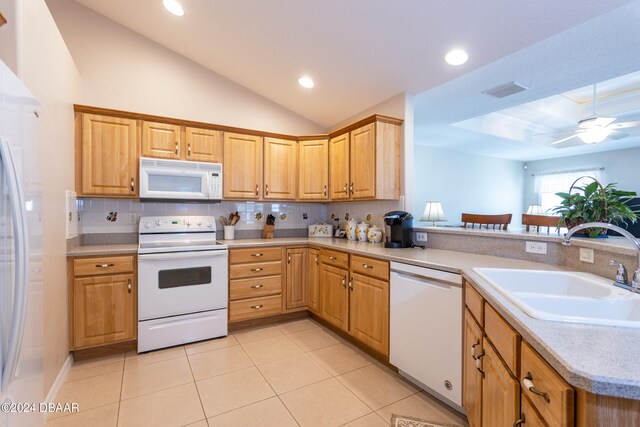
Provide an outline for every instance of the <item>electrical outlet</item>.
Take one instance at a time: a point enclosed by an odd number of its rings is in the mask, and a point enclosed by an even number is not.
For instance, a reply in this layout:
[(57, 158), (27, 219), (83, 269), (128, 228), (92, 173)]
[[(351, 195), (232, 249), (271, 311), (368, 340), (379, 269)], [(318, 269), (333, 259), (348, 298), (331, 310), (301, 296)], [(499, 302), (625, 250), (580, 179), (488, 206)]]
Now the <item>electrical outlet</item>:
[(132, 212), (133, 213), (129, 213), (128, 218), (128, 223), (131, 224), (136, 224), (137, 222), (137, 214)]
[(547, 254), (547, 244), (542, 242), (531, 242), (527, 241), (526, 244), (526, 253), (543, 254)]
[(580, 248), (579, 255), (580, 262), (581, 261), (587, 263), (594, 263), (594, 249), (586, 248)]
[(418, 242), (427, 242), (427, 232), (416, 232), (415, 234), (417, 243)]

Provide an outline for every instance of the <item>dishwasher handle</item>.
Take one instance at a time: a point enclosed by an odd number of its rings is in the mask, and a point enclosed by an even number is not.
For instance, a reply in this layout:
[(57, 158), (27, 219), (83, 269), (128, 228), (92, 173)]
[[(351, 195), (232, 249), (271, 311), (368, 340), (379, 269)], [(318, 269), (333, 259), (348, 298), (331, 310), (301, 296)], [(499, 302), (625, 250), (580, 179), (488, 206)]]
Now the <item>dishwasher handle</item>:
[(395, 275), (401, 280), (411, 282), (417, 285), (435, 288), (448, 291), (453, 287), (460, 287), (462, 286), (452, 282), (448, 282), (432, 278), (428, 278), (423, 276), (418, 276), (410, 274), (404, 273), (392, 272), (392, 287), (394, 282), (393, 275)]
[(463, 280), (461, 275), (457, 273), (430, 268), (395, 262), (391, 262), (390, 269), (391, 271), (399, 274), (411, 276), (421, 280), (433, 281), (434, 280), (459, 287), (463, 286)]

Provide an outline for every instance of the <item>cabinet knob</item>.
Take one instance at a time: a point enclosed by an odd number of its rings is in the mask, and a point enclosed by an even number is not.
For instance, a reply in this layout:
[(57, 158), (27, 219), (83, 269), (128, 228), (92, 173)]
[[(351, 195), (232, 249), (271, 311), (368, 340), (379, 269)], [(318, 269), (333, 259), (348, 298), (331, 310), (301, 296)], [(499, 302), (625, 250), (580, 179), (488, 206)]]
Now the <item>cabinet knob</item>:
[(178, 155), (179, 151), (179, 144), (177, 140), (175, 143), (175, 154)]
[(537, 390), (534, 386), (533, 380), (531, 372), (527, 372), (526, 376), (522, 379), (522, 384), (524, 388), (532, 393), (541, 397), (548, 403), (550, 402), (550, 398), (548, 394), (548, 393)]

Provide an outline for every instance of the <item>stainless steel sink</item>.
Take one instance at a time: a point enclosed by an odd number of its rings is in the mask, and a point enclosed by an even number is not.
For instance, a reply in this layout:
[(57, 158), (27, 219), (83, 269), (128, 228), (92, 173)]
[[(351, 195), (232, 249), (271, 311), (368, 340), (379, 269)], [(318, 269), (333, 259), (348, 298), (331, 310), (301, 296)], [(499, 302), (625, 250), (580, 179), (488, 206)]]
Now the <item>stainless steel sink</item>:
[(612, 285), (612, 281), (592, 274), (579, 272), (526, 270), (489, 268), (474, 268), (474, 271), (486, 280), (499, 292), (529, 316), (540, 319), (564, 322), (640, 328), (640, 296)]

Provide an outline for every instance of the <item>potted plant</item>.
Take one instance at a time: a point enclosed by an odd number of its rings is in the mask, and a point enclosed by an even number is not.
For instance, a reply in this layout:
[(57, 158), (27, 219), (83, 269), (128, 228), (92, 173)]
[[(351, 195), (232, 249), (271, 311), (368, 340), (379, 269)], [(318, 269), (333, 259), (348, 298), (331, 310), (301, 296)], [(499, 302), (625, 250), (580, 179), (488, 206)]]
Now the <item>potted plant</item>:
[[(578, 225), (589, 222), (612, 222), (619, 224), (635, 223), (637, 219), (637, 212), (627, 205), (628, 197), (636, 196), (637, 192), (618, 190), (615, 183), (611, 183), (604, 187), (594, 178), (590, 177), (594, 182), (581, 186), (574, 186), (578, 181), (586, 177), (580, 177), (571, 187), (568, 193), (560, 192), (555, 194), (563, 199), (561, 204), (553, 209), (554, 213), (561, 216), (558, 226), (565, 226), (570, 229)], [(607, 229), (597, 228), (584, 230), (583, 234), (592, 237), (606, 237)]]

